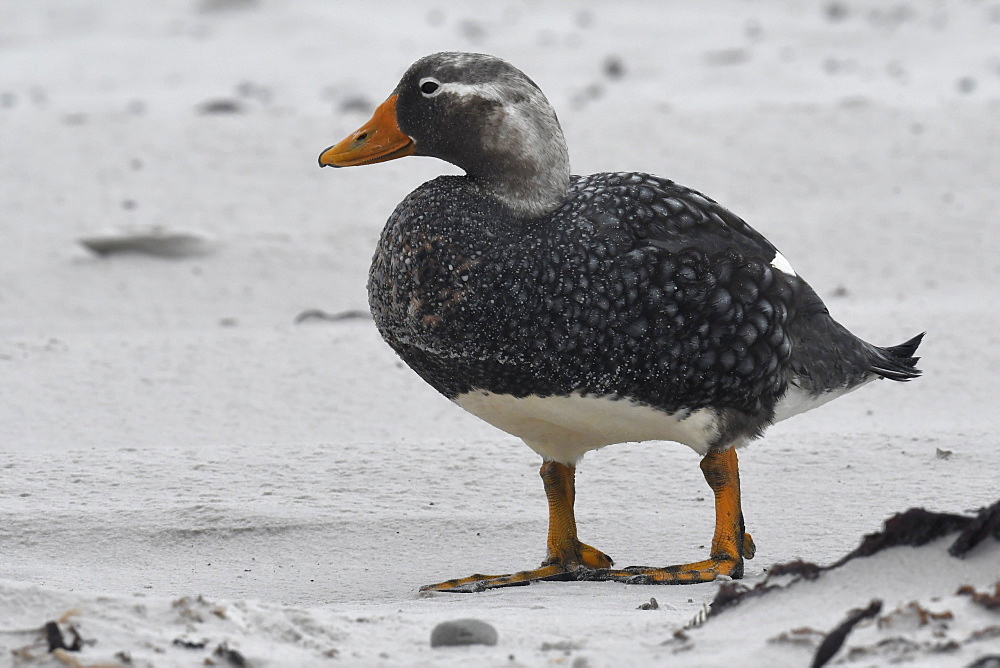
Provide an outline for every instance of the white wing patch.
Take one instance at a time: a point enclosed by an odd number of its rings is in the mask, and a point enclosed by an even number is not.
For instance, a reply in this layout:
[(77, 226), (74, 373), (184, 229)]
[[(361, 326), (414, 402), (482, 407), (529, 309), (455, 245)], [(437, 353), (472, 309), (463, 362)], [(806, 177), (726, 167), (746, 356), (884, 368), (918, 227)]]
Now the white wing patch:
[(776, 251), (776, 253), (770, 264), (776, 269), (790, 276), (797, 276), (796, 272), (788, 261), (781, 253)]

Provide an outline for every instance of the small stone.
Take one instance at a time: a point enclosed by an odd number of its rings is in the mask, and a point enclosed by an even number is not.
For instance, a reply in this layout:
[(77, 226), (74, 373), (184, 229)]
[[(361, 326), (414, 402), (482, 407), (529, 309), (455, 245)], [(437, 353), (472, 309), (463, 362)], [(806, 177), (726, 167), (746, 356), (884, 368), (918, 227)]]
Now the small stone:
[(616, 55), (611, 55), (606, 57), (603, 64), (604, 75), (613, 80), (620, 80), (625, 74), (625, 67), (621, 58)]
[(465, 39), (475, 44), (482, 43), (487, 36), (487, 32), (483, 25), (473, 20), (467, 19), (459, 22), (458, 27), (459, 31)]
[(197, 107), (197, 112), (203, 115), (226, 114), (236, 114), (243, 113), (244, 107), (240, 102), (230, 99), (216, 99), (206, 101)]
[(841, 2), (831, 2), (826, 5), (824, 9), (826, 17), (829, 21), (834, 22), (842, 21), (848, 18), (850, 11), (847, 5)]
[(492, 625), (476, 619), (462, 619), (457, 620), (441, 622), (432, 631), (430, 641), (431, 647), (458, 646), (480, 644), (493, 646), (498, 643), (498, 633)]
[(954, 452), (946, 449), (936, 448), (936, 457), (939, 459), (946, 460), (950, 459)]
[(339, 108), (341, 112), (360, 113), (370, 113), (375, 106), (369, 99), (363, 96), (355, 95), (346, 97), (340, 101)]
[(957, 88), (960, 93), (967, 94), (974, 92), (977, 86), (977, 81), (972, 77), (966, 76), (959, 79), (956, 85)]

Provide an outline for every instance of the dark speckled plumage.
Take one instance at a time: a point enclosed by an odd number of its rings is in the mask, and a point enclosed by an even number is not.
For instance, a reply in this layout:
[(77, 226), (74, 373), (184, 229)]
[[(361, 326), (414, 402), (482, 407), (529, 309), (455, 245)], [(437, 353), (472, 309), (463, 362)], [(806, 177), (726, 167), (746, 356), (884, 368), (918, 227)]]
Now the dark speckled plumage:
[[(921, 336), (894, 347), (879, 348), (864, 342), (833, 320), (820, 298), (767, 239), (713, 200), (671, 181), (641, 173), (608, 173), (571, 177), (567, 147), (555, 113), (536, 84), (507, 62), (484, 54), (440, 53), (417, 60), (367, 124), (320, 155), (319, 164), (339, 167), (373, 163), (413, 154), (439, 157), (464, 169), (467, 175), (436, 178), (409, 194), (390, 216), (376, 250), (368, 282), (370, 304), (379, 332), (407, 364), (436, 389), (473, 414), (521, 439), (544, 459), (540, 472), (550, 509), (545, 561), (538, 568), (501, 575), (475, 575), (426, 586), (424, 590), (470, 592), (543, 580), (608, 580), (636, 584), (690, 584), (744, 576), (744, 562), (757, 552), (742, 513), (737, 447), (760, 435), (769, 424), (816, 407), (878, 377), (904, 381), (919, 376), (914, 355)], [(635, 566), (616, 570), (610, 556), (579, 540), (574, 513), (576, 463), (589, 451), (615, 443), (672, 439), (701, 454), (700, 467), (715, 499), (716, 522), (708, 559), (662, 567)]]
[(817, 393), (863, 382), (872, 372), (872, 358), (887, 354), (857, 339), (830, 318), (821, 300), (805, 282), (770, 266), (776, 249), (749, 225), (707, 197), (669, 181), (645, 174), (627, 173), (574, 177), (564, 204), (549, 216), (527, 220), (516, 218), (463, 177), (442, 177), (421, 186), (396, 208), (383, 232), (369, 277), (370, 304), (379, 330), (401, 357), (430, 384), (450, 398), (478, 389), (517, 397), (583, 394), (628, 398), (669, 412), (706, 407), (718, 409), (727, 427), (719, 442), (754, 436), (768, 423), (793, 371), (809, 391)]
[[(904, 381), (918, 375), (913, 354), (921, 337), (889, 349), (866, 344), (832, 319), (819, 297), (762, 235), (711, 199), (668, 180), (637, 172), (570, 176), (568, 152), (556, 115), (536, 84), (507, 62), (483, 54), (439, 53), (414, 62), (370, 124), (321, 155), (321, 165), (365, 164), (413, 153), (442, 158), (465, 169), (466, 176), (437, 178), (414, 191), (395, 209), (381, 236), (369, 277), (370, 304), (379, 331), (404, 361), (440, 392), (489, 421), (522, 437), (539, 452), (571, 463), (587, 449), (632, 438), (677, 438), (703, 453), (741, 443), (760, 434), (768, 424), (824, 402), (878, 376)], [(599, 398), (645, 408), (629, 414), (602, 403), (594, 423), (587, 400), (541, 408), (535, 398)], [(634, 431), (622, 422), (646, 421)], [(462, 401), (477, 396), (475, 407)]]

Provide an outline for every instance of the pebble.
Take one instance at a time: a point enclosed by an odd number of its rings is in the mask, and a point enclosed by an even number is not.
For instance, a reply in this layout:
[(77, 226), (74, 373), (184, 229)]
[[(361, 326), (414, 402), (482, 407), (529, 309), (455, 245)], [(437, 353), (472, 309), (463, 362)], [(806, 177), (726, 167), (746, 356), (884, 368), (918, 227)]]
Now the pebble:
[(457, 620), (441, 622), (432, 631), (430, 641), (431, 647), (456, 646), (480, 644), (487, 645), (496, 645), (498, 641), (498, 633), (492, 625), (476, 619), (462, 619)]

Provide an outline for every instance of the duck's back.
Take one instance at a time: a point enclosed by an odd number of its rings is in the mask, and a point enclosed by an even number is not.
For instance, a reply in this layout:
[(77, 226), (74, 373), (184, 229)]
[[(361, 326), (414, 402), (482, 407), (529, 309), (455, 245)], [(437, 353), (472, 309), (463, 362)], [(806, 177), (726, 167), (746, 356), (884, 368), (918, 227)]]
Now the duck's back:
[[(736, 216), (704, 196), (666, 180), (644, 174), (600, 174), (574, 178), (565, 203), (549, 217), (519, 221), (464, 177), (442, 177), (423, 185), (404, 200), (389, 219), (376, 252), (369, 279), (370, 305), (380, 332), (409, 366), (451, 400), (478, 391), (518, 398), (580, 396), (621, 398), (673, 414), (710, 407), (720, 416), (728, 439), (755, 436), (770, 420), (789, 382), (813, 383), (810, 357), (817, 345), (837, 358), (838, 369), (822, 368), (816, 392), (860, 382), (869, 372), (867, 345), (833, 322), (819, 298), (767, 240)], [(822, 341), (809, 343), (819, 331)]]

